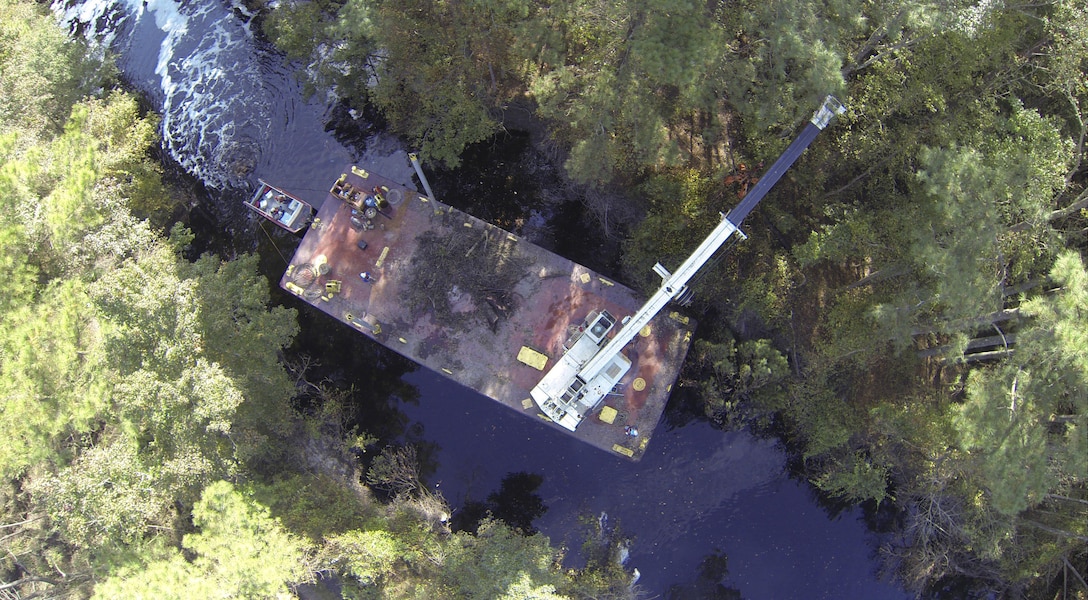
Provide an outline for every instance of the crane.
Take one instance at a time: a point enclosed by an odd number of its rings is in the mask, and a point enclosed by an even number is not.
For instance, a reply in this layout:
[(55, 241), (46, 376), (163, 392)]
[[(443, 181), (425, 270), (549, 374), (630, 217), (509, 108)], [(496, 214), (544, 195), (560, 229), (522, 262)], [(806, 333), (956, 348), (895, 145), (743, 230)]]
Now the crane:
[(564, 345), (564, 354), (531, 391), (529, 395), (550, 420), (571, 431), (595, 408), (629, 370), (632, 363), (622, 353), (623, 348), (671, 301), (691, 298), (687, 283), (735, 232), (744, 237), (740, 224), (834, 117), (845, 112), (846, 106), (829, 94), (799, 135), (744, 197), (740, 203), (730, 211), (687, 259), (673, 273), (657, 262), (652, 269), (663, 279), (661, 286), (638, 311), (620, 321), (621, 327), (612, 337), (607, 337), (619, 321), (607, 311), (593, 311), (587, 317), (584, 324)]

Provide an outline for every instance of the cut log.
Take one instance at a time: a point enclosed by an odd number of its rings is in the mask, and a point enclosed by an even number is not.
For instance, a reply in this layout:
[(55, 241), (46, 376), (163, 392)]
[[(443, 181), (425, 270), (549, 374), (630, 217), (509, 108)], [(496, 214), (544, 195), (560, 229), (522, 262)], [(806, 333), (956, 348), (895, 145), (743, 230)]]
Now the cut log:
[[(1004, 346), (1006, 343), (1010, 345), (1015, 342), (1015, 334), (1008, 334), (1003, 336), (999, 335), (973, 339), (969, 341), (965, 349), (965, 353), (970, 350), (1000, 346)], [(942, 354), (952, 347), (949, 345), (920, 350), (917, 355), (922, 358), (936, 356)], [(999, 351), (1004, 353), (1004, 350)]]
[(914, 336), (941, 331), (954, 330), (961, 330), (972, 325), (983, 326), (1018, 318), (1020, 315), (1019, 308), (1005, 309), (978, 317), (934, 324), (926, 328), (917, 328), (911, 331), (911, 335)]

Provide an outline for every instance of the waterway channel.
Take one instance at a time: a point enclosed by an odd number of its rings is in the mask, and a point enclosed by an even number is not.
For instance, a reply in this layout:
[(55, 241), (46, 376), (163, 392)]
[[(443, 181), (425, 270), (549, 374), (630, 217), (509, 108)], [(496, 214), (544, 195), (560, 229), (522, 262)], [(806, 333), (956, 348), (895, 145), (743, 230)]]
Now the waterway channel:
[[(351, 350), (318, 356), (327, 371), (347, 382), (383, 381), (381, 402), (397, 423), (374, 432), (401, 431), (431, 447), (429, 481), (456, 507), (488, 497), (508, 473), (527, 472), (543, 477), (537, 493), (548, 509), (532, 524), (554, 541), (575, 549), (582, 543), (583, 519), (606, 519), (632, 539), (628, 564), (641, 572), (640, 586), (653, 597), (669, 597), (669, 587), (695, 581), (702, 560), (711, 555), (728, 556), (728, 573), (721, 582), (749, 598), (841, 598), (902, 599), (909, 595), (875, 576), (874, 541), (856, 509), (830, 516), (815, 500), (808, 486), (788, 476), (786, 455), (776, 442), (741, 432), (723, 432), (675, 407), (660, 427), (641, 463), (630, 463), (576, 441), (424, 369), (417, 369), (299, 302), (304, 329), (329, 328), (312, 341), (312, 349), (330, 348), (329, 337), (350, 337)], [(355, 162), (407, 183), (412, 178), (404, 147), (394, 138), (355, 122), (359, 134), (348, 138), (332, 131), (333, 109), (322, 99), (305, 99), (293, 69), (252, 30), (251, 16), (241, 2), (150, 0), (59, 0), (53, 8), (73, 30), (116, 51), (125, 80), (143, 93), (162, 116), (164, 150), (184, 170), (202, 182), (207, 192), (199, 212), (207, 235), (221, 238), (206, 246), (268, 253), (269, 277), (277, 279), (275, 250), (264, 239), (291, 246), (279, 231), (262, 237), (260, 224), (238, 204), (261, 177), (318, 204), (344, 165)], [(555, 234), (556, 226), (579, 212), (541, 201), (531, 177), (511, 177), (517, 169), (548, 167), (515, 152), (532, 152), (517, 144), (499, 144), (500, 151), (482, 153), (474, 168), (436, 176), (436, 195), (484, 218), (494, 219), (578, 261), (580, 252)], [(522, 197), (518, 214), (479, 214), (481, 197), (511, 184), (504, 193)]]

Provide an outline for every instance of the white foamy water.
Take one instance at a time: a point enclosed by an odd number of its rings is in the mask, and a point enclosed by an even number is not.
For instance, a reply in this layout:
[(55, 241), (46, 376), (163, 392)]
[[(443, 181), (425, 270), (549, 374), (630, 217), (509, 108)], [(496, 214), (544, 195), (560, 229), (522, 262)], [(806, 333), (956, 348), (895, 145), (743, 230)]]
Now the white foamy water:
[(172, 0), (60, 0), (53, 5), (54, 12), (73, 31), (81, 32), (87, 39), (118, 54), (122, 74), (155, 102), (162, 117), (163, 146), (172, 158), (210, 187), (221, 189), (249, 186), (259, 175), (286, 186), (319, 188), (356, 157), (323, 130), (328, 107), (304, 101), (292, 69), (275, 53), (256, 40), (247, 10), (217, 2), (176, 2)]

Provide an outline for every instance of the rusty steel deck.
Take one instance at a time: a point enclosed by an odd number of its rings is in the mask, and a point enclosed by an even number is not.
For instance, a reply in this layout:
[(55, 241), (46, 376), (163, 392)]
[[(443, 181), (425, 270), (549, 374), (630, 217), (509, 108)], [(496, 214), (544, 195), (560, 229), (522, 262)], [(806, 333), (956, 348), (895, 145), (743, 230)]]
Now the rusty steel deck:
[[(530, 399), (529, 392), (562, 353), (562, 344), (592, 310), (607, 310), (620, 319), (635, 312), (645, 300), (632, 290), (501, 229), (373, 173), (351, 166), (334, 184), (281, 281), (282, 288), (379, 343), (534, 420), (525, 427), (550, 426), (601, 449), (634, 460), (640, 459), (659, 421), (691, 339), (690, 326), (682, 316), (664, 310), (623, 351), (634, 365), (613, 391), (573, 433), (550, 422)], [(368, 211), (363, 199), (376, 188), (386, 202)]]

